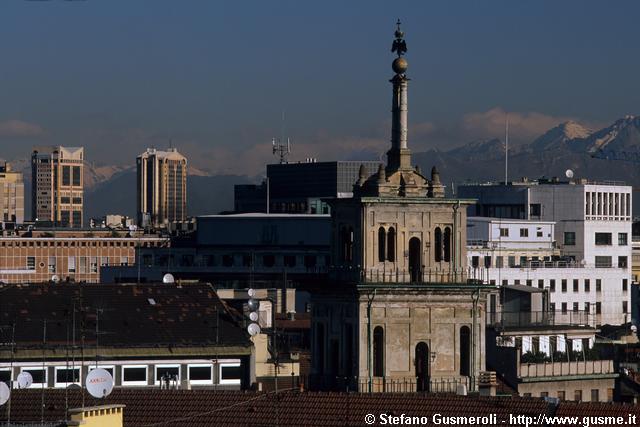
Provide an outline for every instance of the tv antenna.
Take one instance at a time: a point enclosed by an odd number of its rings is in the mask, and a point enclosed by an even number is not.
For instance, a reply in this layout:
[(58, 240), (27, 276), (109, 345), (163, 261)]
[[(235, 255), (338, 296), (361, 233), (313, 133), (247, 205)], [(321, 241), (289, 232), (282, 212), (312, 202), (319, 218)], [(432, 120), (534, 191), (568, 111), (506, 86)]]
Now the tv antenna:
[(281, 137), (278, 139), (272, 137), (272, 154), (279, 156), (279, 163), (283, 164), (287, 163), (286, 158), (290, 154), (291, 150), (290, 145), (290, 140), (287, 136), (285, 144), (284, 129), (285, 117), (285, 113), (283, 110), (282, 115), (282, 122)]

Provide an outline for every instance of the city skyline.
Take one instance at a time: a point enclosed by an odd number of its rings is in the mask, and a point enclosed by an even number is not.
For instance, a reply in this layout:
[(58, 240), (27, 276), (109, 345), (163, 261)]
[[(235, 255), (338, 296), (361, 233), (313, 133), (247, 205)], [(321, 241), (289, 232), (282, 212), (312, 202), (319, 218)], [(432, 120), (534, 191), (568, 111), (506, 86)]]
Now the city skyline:
[[(3, 6), (1, 46), (9, 60), (2, 75), (5, 102), (0, 108), (0, 149), (7, 160), (25, 159), (33, 145), (81, 145), (87, 148), (87, 161), (102, 164), (133, 165), (136, 154), (148, 147), (176, 146), (192, 160), (191, 165), (213, 174), (226, 173), (257, 174), (266, 162), (272, 161), (270, 141), (284, 132), (293, 140), (293, 160), (315, 157), (324, 160), (375, 157), (385, 151), (389, 140), (388, 91), (383, 82), (393, 76), (385, 54), (397, 15), (410, 37), (409, 47), (411, 88), (410, 143), (416, 152), (454, 147), (479, 138), (502, 137), (504, 113), (509, 110), (513, 143), (528, 142), (562, 121), (572, 119), (591, 127), (603, 126), (624, 115), (636, 113), (631, 95), (640, 85), (634, 77), (640, 61), (630, 53), (637, 30), (632, 21), (637, 5), (628, 1), (609, 5), (587, 2), (512, 4), (506, 2), (406, 4), (401, 13), (385, 3), (357, 3), (339, 7), (297, 4), (290, 2), (223, 7), (199, 1), (187, 9), (170, 2), (113, 3), (79, 2), (17, 2)], [(607, 31), (594, 31), (606, 23)]]

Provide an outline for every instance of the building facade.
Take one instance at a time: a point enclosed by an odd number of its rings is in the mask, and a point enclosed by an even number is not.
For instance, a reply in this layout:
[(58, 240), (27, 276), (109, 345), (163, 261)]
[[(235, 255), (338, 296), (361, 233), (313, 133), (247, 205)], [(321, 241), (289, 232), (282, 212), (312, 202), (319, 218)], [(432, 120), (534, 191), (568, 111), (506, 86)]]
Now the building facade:
[(588, 264), (585, 259), (576, 260), (574, 245), (572, 255), (566, 255), (555, 239), (555, 223), (547, 221), (521, 220), (473, 217), (468, 220), (468, 232), (467, 251), (469, 262), (469, 276), (495, 286), (524, 285), (548, 290), (550, 309), (557, 317), (575, 317), (590, 325), (621, 324), (631, 321), (631, 285), (629, 265)]
[(38, 284), (15, 286), (1, 285), (3, 317), (0, 321), (0, 342), (14, 344), (0, 348), (0, 380), (17, 385), (16, 380), (21, 371), (30, 373), (33, 379), (30, 389), (64, 388), (85, 383), (86, 375), (98, 366), (110, 372), (116, 387), (145, 387), (183, 389), (199, 388), (232, 389), (249, 388), (255, 380), (252, 364), (254, 348), (243, 328), (240, 315), (231, 311), (217, 296), (212, 286), (206, 283), (185, 285), (160, 283), (108, 285), (100, 284), (42, 286)]
[(84, 220), (83, 216), (84, 196), (83, 192), (84, 180), (83, 176), (84, 166), (84, 147), (47, 146), (34, 148), (31, 158), (32, 172), (32, 220), (40, 222), (50, 223), (54, 226), (81, 228)]
[(155, 227), (162, 226), (172, 222), (185, 221), (187, 216), (187, 159), (174, 148), (170, 148), (165, 151), (149, 148), (136, 159), (137, 170), (137, 208), (139, 225), (146, 227), (151, 226)]
[[(459, 187), (459, 194), (478, 199), (469, 211), (480, 216), (494, 215), (499, 217), (486, 223), (494, 229), (492, 237), (483, 242), (468, 242), (475, 245), (471, 266), (477, 268), (476, 277), (498, 284), (517, 283), (548, 286), (556, 310), (565, 311), (587, 310), (594, 315), (596, 324), (622, 324), (631, 321), (632, 243), (631, 187), (615, 183), (592, 183), (585, 180), (565, 181), (529, 181), (509, 184), (466, 185)], [(551, 238), (541, 230), (553, 221), (553, 244), (537, 242), (539, 232), (545, 234), (544, 239)], [(521, 224), (511, 219), (531, 220)], [(479, 226), (481, 220), (474, 221)]]
[(236, 213), (265, 212), (269, 204), (269, 213), (324, 214), (330, 214), (330, 209), (327, 199), (353, 197), (353, 183), (358, 179), (360, 167), (364, 166), (367, 176), (374, 174), (381, 163), (376, 161), (343, 161), (317, 162), (312, 160), (305, 162), (274, 164), (267, 165), (267, 178), (261, 185), (235, 185), (234, 190), (234, 209)]
[(71, 281), (76, 282), (99, 283), (102, 270), (108, 267), (137, 265), (136, 248), (169, 246), (169, 238), (138, 233), (91, 230), (68, 231), (51, 229), (47, 230), (18, 231), (0, 237), (0, 282), (5, 283), (39, 283), (55, 281), (64, 282)]
[(18, 172), (12, 171), (10, 164), (5, 162), (4, 165), (0, 165), (0, 211), (3, 215), (0, 219), (3, 223), (11, 222), (10, 223), (20, 224), (24, 222), (24, 185), (22, 173)]

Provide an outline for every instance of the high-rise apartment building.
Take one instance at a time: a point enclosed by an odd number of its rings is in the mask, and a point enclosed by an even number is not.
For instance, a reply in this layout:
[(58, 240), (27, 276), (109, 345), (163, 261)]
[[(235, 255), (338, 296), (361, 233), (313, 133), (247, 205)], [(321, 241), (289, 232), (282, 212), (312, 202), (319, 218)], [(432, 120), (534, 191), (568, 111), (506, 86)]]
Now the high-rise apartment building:
[(24, 222), (24, 185), (22, 173), (18, 172), (12, 171), (9, 163), (4, 163), (4, 165), (0, 165), (0, 212), (2, 215), (0, 221), (5, 222), (9, 222), (20, 223)]
[(149, 148), (137, 158), (137, 209), (139, 226), (159, 226), (176, 221), (185, 221), (186, 214), (187, 159), (174, 148), (170, 148), (165, 151)]
[(84, 151), (83, 147), (46, 146), (34, 148), (31, 159), (32, 167), (32, 219), (37, 221), (50, 222), (55, 226), (65, 226), (77, 228), (83, 227), (83, 173)]

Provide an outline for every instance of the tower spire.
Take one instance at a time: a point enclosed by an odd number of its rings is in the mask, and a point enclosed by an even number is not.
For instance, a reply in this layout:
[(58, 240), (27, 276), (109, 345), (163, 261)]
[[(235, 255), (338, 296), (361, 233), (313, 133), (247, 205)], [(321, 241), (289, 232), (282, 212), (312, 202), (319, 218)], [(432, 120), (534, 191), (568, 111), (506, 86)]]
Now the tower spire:
[(400, 28), (401, 23), (399, 19), (396, 24), (397, 28), (394, 34), (395, 38), (392, 45), (391, 51), (398, 55), (392, 63), (392, 68), (395, 73), (394, 77), (390, 81), (393, 86), (392, 111), (392, 124), (391, 147), (387, 154), (387, 172), (391, 172), (399, 170), (411, 170), (411, 153), (407, 146), (408, 120), (408, 106), (407, 97), (408, 79), (405, 74), (408, 67), (408, 63), (404, 57), (407, 51), (407, 47), (404, 37), (404, 33)]

